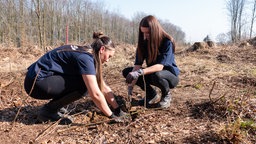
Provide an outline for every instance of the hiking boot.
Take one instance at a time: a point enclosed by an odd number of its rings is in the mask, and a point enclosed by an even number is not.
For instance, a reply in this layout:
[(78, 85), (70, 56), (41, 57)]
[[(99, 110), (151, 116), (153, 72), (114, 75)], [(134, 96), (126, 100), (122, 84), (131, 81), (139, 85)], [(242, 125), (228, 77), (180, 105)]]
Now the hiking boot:
[[(153, 108), (157, 107), (157, 103), (161, 97), (157, 94), (152, 98), (152, 97), (147, 98), (149, 97), (146, 98), (147, 103), (146, 101), (146, 108)], [(144, 98), (140, 100), (138, 102), (139, 107), (140, 106), (145, 106), (145, 98)]]
[(169, 91), (168, 94), (162, 97), (161, 102), (160, 100), (159, 107), (162, 108), (169, 108), (170, 106), (171, 99), (171, 95)]
[(68, 114), (70, 112), (66, 109), (68, 108), (62, 107), (59, 111), (59, 113), (64, 114)]
[(44, 105), (40, 110), (38, 116), (39, 117), (37, 117), (40, 122), (45, 122), (50, 121), (52, 122), (57, 121), (62, 118), (63, 115), (55, 110), (50, 109), (47, 105)]
[[(153, 97), (146, 97), (146, 100), (148, 104), (156, 104), (161, 98), (161, 96), (157, 94), (152, 98)], [(145, 98), (144, 98), (140, 100), (139, 99), (139, 103), (140, 103), (144, 105)]]
[(66, 109), (63, 107), (81, 98), (82, 96), (79, 92), (75, 91), (74, 91), (58, 99), (54, 99), (49, 102), (45, 105), (43, 106), (39, 112), (38, 116), (38, 120), (41, 122), (52, 121), (52, 122), (57, 121), (60, 119), (61, 119), (60, 124), (68, 124), (72, 123), (72, 119), (67, 115), (68, 113), (67, 109)]
[[(161, 97), (160, 97), (154, 89), (149, 90), (151, 91), (146, 92), (146, 107), (149, 108), (151, 107), (159, 101)], [(144, 98), (140, 100), (139, 100), (138, 104), (141, 106), (144, 106), (145, 104), (145, 98)]]
[[(145, 101), (146, 100), (142, 99), (138, 101), (138, 105), (141, 106), (145, 106)], [(151, 108), (152, 107), (151, 104), (147, 103), (146, 103), (146, 108)]]
[(159, 101), (161, 98), (161, 96), (157, 94), (150, 100), (149, 101), (148, 103), (150, 104), (154, 104), (158, 102), (159, 102)]
[(65, 117), (63, 116), (65, 115), (60, 112), (58, 112), (49, 108), (46, 103), (45, 107), (44, 105), (40, 110), (37, 118), (39, 122), (55, 122), (59, 120), (60, 120), (59, 124), (63, 125), (67, 125), (72, 123), (73, 122), (72, 118), (67, 115), (67, 117)]

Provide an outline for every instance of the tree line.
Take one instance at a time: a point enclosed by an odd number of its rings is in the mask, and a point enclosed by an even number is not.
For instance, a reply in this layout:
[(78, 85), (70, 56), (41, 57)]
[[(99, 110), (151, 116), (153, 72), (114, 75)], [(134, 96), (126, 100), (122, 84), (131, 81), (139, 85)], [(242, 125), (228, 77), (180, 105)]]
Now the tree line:
[(217, 36), (218, 41), (221, 41), (235, 43), (246, 39), (250, 39), (254, 37), (255, 37), (254, 27), (254, 23), (256, 18), (256, 0), (227, 0), (225, 1), (226, 3), (227, 14), (230, 24), (230, 31), (226, 33), (222, 33)]
[[(80, 43), (89, 42), (92, 38), (92, 33), (95, 31), (101, 31), (112, 38), (116, 41), (122, 43), (136, 44), (139, 27), (139, 21), (147, 14), (140, 12), (136, 13), (132, 19), (130, 20), (117, 13), (105, 9), (104, 3), (96, 2), (92, 2), (88, 0), (63, 0), (59, 1), (51, 0), (0, 0), (0, 43), (14, 44), (18, 47), (34, 44), (36, 44), (43, 48), (50, 45), (55, 45), (58, 43), (64, 43), (68, 40), (69, 42)], [(185, 33), (177, 26), (167, 21), (160, 20), (161, 23), (166, 31), (173, 36), (177, 43), (185, 43)]]

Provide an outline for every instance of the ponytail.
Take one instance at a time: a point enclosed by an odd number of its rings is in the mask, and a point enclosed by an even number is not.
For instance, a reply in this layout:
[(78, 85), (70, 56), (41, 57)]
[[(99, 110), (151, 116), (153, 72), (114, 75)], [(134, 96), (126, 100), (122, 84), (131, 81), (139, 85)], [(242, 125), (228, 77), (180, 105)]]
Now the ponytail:
[(93, 34), (93, 38), (94, 40), (92, 44), (91, 45), (92, 49), (93, 47), (93, 53), (95, 61), (96, 76), (98, 84), (99, 87), (102, 92), (103, 88), (103, 81), (102, 70), (102, 66), (101, 62), (102, 64), (100, 57), (100, 52), (99, 52), (101, 47), (104, 46), (106, 46), (106, 49), (114, 50), (115, 46), (113, 42), (111, 41), (109, 37), (105, 35), (101, 32), (94, 32)]

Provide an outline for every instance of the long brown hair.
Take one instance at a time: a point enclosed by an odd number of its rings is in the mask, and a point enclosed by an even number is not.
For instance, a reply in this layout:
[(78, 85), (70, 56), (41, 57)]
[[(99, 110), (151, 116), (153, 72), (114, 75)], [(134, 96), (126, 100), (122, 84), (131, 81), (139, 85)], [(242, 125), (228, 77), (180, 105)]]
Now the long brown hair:
[(102, 46), (106, 46), (105, 48), (109, 50), (114, 50), (115, 46), (114, 44), (109, 37), (105, 35), (101, 32), (94, 32), (93, 34), (93, 38), (94, 40), (91, 45), (91, 46), (93, 49), (93, 53), (95, 61), (96, 75), (97, 80), (98, 84), (99, 87), (102, 92), (103, 84), (102, 67), (100, 56), (100, 49)]
[[(137, 49), (138, 57), (139, 62), (143, 62), (145, 51), (148, 51), (148, 54), (147, 65), (153, 64), (156, 60), (157, 56), (159, 53), (159, 51), (158, 50), (164, 38), (168, 38), (172, 42), (173, 46), (173, 51), (175, 51), (175, 43), (173, 37), (168, 34), (162, 27), (158, 21), (154, 16), (150, 15), (148, 15), (142, 19), (139, 25), (139, 32)], [(150, 37), (147, 46), (148, 46), (147, 49), (143, 48), (144, 44), (144, 39), (143, 34), (141, 30), (141, 27), (145, 27), (149, 28), (150, 33), (149, 31)]]

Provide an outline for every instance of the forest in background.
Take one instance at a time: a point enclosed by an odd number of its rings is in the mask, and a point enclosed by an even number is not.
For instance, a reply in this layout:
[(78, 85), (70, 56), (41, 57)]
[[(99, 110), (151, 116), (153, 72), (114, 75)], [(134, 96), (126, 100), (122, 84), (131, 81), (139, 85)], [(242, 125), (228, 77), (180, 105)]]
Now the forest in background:
[[(68, 33), (67, 38), (69, 42), (84, 43), (92, 39), (92, 33), (95, 31), (102, 31), (107, 35), (119, 42), (132, 44), (136, 44), (138, 32), (139, 22), (146, 14), (141, 12), (136, 13), (132, 19), (130, 20), (119, 14), (106, 9), (104, 3), (96, 2), (92, 2), (89, 0), (62, 0), (61, 2), (52, 0), (0, 0), (0, 23), (1, 21), (0, 30), (0, 43), (8, 44), (12, 44), (18, 47), (35, 44), (43, 48), (50, 45), (58, 45), (66, 42), (66, 34)], [(185, 33), (177, 26), (167, 21), (160, 20), (159, 20), (165, 30), (173, 36), (177, 43), (185, 43)]]
[[(60, 45), (66, 43), (74, 43), (83, 44), (90, 41), (94, 31), (101, 31), (112, 38), (117, 42), (131, 44), (136, 44), (137, 40), (139, 21), (148, 14), (141, 12), (136, 12), (132, 18), (128, 19), (118, 13), (108, 9), (105, 5), (104, 1), (99, 1), (93, 2), (90, 0), (63, 0), (59, 1), (49, 0), (0, 0), (0, 44), (12, 45), (18, 47), (33, 45), (37, 45), (44, 50), (47, 46)], [(230, 23), (230, 31), (221, 33), (216, 36), (216, 43), (226, 44), (227, 43), (237, 43), (255, 37), (254, 26), (254, 22), (256, 18), (256, 0), (225, 0), (226, 5), (222, 6), (226, 9), (227, 18)], [(178, 44), (186, 44), (185, 39), (186, 35), (179, 26), (173, 24), (167, 20), (158, 19), (166, 32), (172, 35)]]

